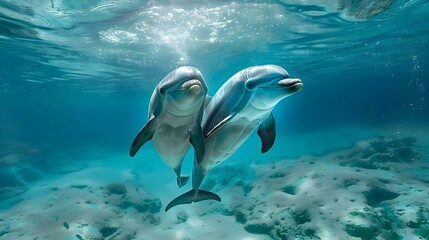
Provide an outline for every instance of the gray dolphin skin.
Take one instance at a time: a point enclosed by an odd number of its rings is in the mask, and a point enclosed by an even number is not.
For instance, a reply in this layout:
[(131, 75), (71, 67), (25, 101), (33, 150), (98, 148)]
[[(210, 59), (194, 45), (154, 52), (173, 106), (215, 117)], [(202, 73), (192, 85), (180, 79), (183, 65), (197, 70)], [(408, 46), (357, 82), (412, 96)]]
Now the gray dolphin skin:
[(135, 156), (138, 151), (147, 141), (152, 140), (154, 148), (166, 164), (173, 169), (177, 177), (177, 183), (179, 187), (185, 185), (189, 178), (181, 175), (182, 162), (191, 144), (192, 144), (195, 151), (196, 159), (202, 160), (205, 150), (201, 124), (202, 117), (207, 90), (207, 86), (201, 72), (196, 68), (188, 66), (183, 66), (176, 69), (163, 78), (154, 90), (150, 100), (149, 111), (149, 120), (146, 124), (140, 131), (132, 143), (130, 150), (130, 157)]
[(201, 184), (208, 171), (231, 156), (244, 142), (258, 126), (257, 132), (262, 142), (261, 152), (263, 153), (268, 151), (274, 143), (276, 134), (275, 125), (275, 120), (272, 114), (273, 108), (283, 99), (301, 90), (303, 85), (300, 79), (294, 78), (289, 78), (287, 71), (281, 67), (276, 65), (263, 65), (247, 68), (237, 73), (226, 82), (221, 87), (213, 97), (206, 107), (202, 122), (205, 148), (205, 154), (202, 160), (196, 158), (194, 163), (192, 183), (192, 190), (177, 197), (168, 204), (165, 211), (177, 205), (201, 201), (210, 199), (218, 201), (222, 201), (220, 197), (214, 193), (199, 189)]

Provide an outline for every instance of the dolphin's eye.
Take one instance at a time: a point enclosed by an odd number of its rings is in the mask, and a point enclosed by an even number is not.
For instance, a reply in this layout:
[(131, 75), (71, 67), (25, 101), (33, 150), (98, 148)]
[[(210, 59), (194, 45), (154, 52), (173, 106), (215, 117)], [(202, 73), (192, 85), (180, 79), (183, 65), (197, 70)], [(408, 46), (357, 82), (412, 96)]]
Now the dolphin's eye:
[(165, 94), (165, 90), (162, 86), (159, 91), (161, 95), (164, 95)]
[(246, 88), (249, 90), (254, 90), (256, 88), (257, 84), (251, 81), (250, 81), (246, 83)]

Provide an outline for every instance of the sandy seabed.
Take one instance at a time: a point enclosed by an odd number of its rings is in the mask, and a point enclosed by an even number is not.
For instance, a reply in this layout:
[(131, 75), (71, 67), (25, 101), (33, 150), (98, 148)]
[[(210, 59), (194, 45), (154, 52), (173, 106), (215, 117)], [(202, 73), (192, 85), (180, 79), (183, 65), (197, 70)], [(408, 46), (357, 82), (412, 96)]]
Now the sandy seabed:
[[(212, 170), (206, 178), (203, 188), (218, 193), (222, 198), (222, 202), (207, 201), (175, 207), (166, 213), (163, 207), (178, 194), (188, 190), (189, 185), (178, 190), (172, 175), (164, 176), (157, 172), (139, 173), (126, 167), (103, 165), (88, 165), (76, 171), (69, 171), (61, 175), (51, 175), (28, 185), (24, 191), (0, 202), (5, 206), (0, 213), (0, 239), (83, 239), (87, 240), (106, 239), (175, 239), (179, 240), (208, 239), (276, 240), (286, 239), (429, 239), (429, 164), (426, 151), (417, 144), (415, 138), (395, 138), (373, 137), (358, 141), (349, 148), (332, 150), (316, 155), (303, 155), (296, 159), (274, 159), (246, 164), (242, 163), (224, 164)], [(10, 186), (2, 189), (3, 193), (14, 190)]]

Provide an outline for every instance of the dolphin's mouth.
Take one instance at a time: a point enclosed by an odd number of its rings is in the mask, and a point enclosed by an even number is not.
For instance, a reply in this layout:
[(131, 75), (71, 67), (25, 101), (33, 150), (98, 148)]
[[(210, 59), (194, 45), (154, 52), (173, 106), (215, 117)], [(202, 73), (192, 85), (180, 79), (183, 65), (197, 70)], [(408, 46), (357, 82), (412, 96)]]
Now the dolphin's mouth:
[(283, 79), (278, 82), (279, 86), (286, 88), (288, 88), (295, 87), (299, 85), (301, 86), (303, 85), (301, 80), (296, 78), (286, 78), (288, 79)]
[(277, 84), (265, 86), (261, 88), (279, 88), (288, 89), (294, 92), (301, 90), (303, 86), (303, 84), (301, 80), (297, 78), (286, 78), (277, 82)]
[(299, 91), (303, 88), (303, 84), (301, 80), (297, 78), (289, 78), (281, 80), (277, 83), (283, 88), (284, 88), (288, 89), (290, 92), (294, 92), (294, 93)]
[(203, 91), (202, 84), (199, 80), (193, 79), (192, 79), (185, 82), (176, 89), (175, 90), (171, 90), (167, 92), (170, 96), (174, 96), (176, 102), (187, 101), (189, 100), (194, 101), (193, 99), (196, 97), (202, 96), (201, 95)]
[(182, 85), (180, 89), (180, 90), (185, 91), (186, 91), (195, 86), (201, 87), (201, 82), (199, 80), (193, 79), (188, 81), (187, 81), (184, 83)]
[(196, 88), (200, 88), (202, 87), (202, 83), (198, 80), (196, 79), (192, 79), (185, 82), (181, 85), (177, 86), (176, 89), (172, 90), (170, 89), (166, 89), (166, 87), (162, 87), (159, 92), (163, 95), (167, 93), (181, 92), (190, 90), (192, 87)]

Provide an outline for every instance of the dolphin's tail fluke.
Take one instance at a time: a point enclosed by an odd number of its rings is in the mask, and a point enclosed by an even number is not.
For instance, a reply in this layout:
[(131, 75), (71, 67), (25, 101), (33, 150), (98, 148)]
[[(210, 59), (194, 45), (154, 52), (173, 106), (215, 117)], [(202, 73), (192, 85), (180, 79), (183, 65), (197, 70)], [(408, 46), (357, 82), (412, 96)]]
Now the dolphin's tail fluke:
[(180, 188), (186, 185), (190, 177), (188, 176), (181, 176), (177, 178), (177, 184)]
[(198, 202), (206, 200), (215, 200), (219, 202), (221, 202), (221, 198), (216, 194), (212, 192), (207, 191), (199, 189), (196, 196), (195, 197), (194, 202)]
[(191, 190), (177, 197), (170, 202), (166, 207), (165, 212), (166, 212), (170, 209), (175, 206), (184, 204), (188, 204), (205, 200), (215, 200), (219, 202), (221, 201), (221, 198), (216, 194), (208, 191), (191, 189), (193, 190)]

